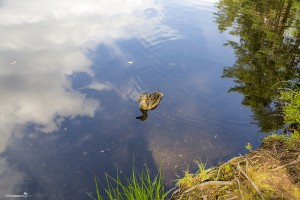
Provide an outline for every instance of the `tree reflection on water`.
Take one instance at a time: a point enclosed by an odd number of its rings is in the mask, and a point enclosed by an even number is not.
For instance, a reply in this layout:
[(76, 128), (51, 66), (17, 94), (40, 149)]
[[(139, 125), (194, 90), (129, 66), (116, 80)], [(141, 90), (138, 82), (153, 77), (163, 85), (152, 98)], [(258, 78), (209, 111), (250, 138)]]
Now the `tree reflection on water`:
[[(235, 0), (221, 0), (217, 5), (216, 21), (221, 32), (227, 31), (236, 38), (224, 44), (232, 47), (235, 53), (236, 60), (233, 66), (224, 68), (223, 77), (229, 78), (233, 78), (235, 83), (234, 87), (230, 88), (228, 92), (238, 92), (244, 95), (242, 104), (251, 108), (254, 114), (254, 118), (257, 122), (262, 132), (267, 132), (278, 129), (283, 127), (282, 105), (278, 100), (279, 90), (283, 88), (291, 88), (299, 83), (299, 64), (300, 60), (299, 56), (300, 28), (300, 2), (295, 0)], [(239, 37), (239, 41), (235, 40)]]

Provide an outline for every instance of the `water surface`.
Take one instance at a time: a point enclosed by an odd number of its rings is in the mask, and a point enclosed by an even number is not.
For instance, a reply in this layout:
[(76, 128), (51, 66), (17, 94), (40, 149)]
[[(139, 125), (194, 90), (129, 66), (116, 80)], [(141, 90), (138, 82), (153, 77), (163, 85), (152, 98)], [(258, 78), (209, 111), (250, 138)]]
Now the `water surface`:
[[(213, 22), (215, 9), (213, 1), (156, 1), (148, 0), (141, 2), (132, 0), (124, 1), (117, 0), (106, 2), (90, 0), (83, 3), (66, 0), (62, 1), (32, 0), (25, 3), (14, 0), (1, 2), (0, 75), (1, 104), (0, 125), (1, 134), (0, 149), (0, 195), (29, 193), (31, 199), (88, 199), (86, 192), (95, 192), (93, 179), (95, 175), (103, 178), (105, 172), (114, 175), (118, 170), (120, 174), (130, 175), (133, 160), (137, 169), (143, 169), (146, 162), (151, 173), (156, 171), (162, 163), (164, 177), (168, 183), (189, 166), (191, 170), (195, 170), (194, 161), (200, 160), (210, 165), (237, 155), (246, 153), (245, 145), (249, 142), (256, 148), (260, 142), (261, 135), (249, 108), (241, 105), (242, 97), (239, 93), (226, 93), (233, 84), (232, 80), (221, 78), (224, 66), (231, 66), (235, 60), (233, 49), (222, 45), (228, 40), (238, 39), (226, 33), (219, 33), (217, 24)], [(135, 118), (141, 114), (136, 101), (141, 93), (154, 91), (158, 89), (164, 93), (164, 97), (160, 105), (154, 110), (148, 112), (148, 117), (144, 122)]]

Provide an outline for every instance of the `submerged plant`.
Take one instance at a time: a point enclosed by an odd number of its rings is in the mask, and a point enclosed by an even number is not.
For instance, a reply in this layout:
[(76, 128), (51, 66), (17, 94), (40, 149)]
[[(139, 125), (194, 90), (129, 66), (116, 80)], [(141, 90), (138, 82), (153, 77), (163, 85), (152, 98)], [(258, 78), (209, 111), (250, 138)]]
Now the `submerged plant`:
[[(92, 199), (97, 200), (105, 200), (103, 199), (115, 200), (164, 200), (171, 191), (172, 190), (165, 191), (162, 176), (161, 167), (157, 174), (154, 178), (151, 178), (147, 167), (146, 170), (140, 173), (134, 169), (132, 171), (132, 175), (130, 178), (124, 177), (125, 181), (121, 181), (118, 173), (116, 179), (106, 174), (106, 182), (107, 186), (105, 188), (100, 182), (99, 178), (95, 177), (95, 181), (97, 198), (95, 198), (88, 194)], [(105, 197), (100, 193), (98, 183), (102, 185), (106, 195)]]

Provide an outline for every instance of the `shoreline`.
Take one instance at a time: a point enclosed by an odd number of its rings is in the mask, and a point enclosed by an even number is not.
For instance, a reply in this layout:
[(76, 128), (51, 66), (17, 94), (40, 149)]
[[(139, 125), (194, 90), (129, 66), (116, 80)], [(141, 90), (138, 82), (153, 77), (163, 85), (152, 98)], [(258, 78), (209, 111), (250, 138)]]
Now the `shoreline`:
[(185, 176), (178, 180), (179, 189), (173, 192), (171, 200), (198, 199), (279, 199), (300, 199), (300, 135), (297, 131), (289, 135), (280, 135), (276, 134), (265, 137), (260, 148), (252, 151), (251, 148), (249, 153), (243, 156), (235, 157), (228, 161), (212, 168), (206, 169), (204, 164), (199, 163), (199, 171), (194, 174), (186, 172)]

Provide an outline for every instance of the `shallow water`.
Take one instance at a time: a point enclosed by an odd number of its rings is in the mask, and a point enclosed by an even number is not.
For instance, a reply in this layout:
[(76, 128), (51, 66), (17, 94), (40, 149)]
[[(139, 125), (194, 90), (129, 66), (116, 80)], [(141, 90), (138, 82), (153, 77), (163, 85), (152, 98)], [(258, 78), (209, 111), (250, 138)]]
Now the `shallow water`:
[[(241, 105), (242, 96), (237, 93), (226, 93), (233, 84), (232, 80), (221, 78), (224, 66), (231, 66), (234, 62), (234, 55), (232, 49), (222, 45), (229, 39), (236, 40), (227, 33), (219, 33), (213, 14), (216, 10), (212, 1), (157, 1), (147, 0), (142, 2), (113, 0), (108, 3), (91, 0), (83, 4), (67, 0), (61, 1), (36, 1), (22, 2), (12, 0), (1, 3), (0, 22), (2, 36), (0, 42), (0, 89), (1, 101), (0, 128), (1, 132), (0, 151), (0, 196), (28, 193), (32, 199), (88, 199), (86, 192), (95, 192), (93, 179), (95, 175), (102, 178), (105, 172), (113, 175), (118, 171), (122, 174), (130, 174), (133, 161), (137, 169), (143, 169), (146, 163), (152, 173), (162, 165), (165, 180), (173, 179), (190, 165), (191, 171), (195, 170), (193, 163), (198, 159), (211, 165), (246, 152), (245, 146), (249, 141), (255, 149), (259, 144), (262, 136), (249, 108)], [(159, 106), (154, 110), (148, 112), (148, 117), (144, 122), (135, 118), (141, 114), (136, 101), (142, 92), (151, 92), (158, 89), (163, 92), (164, 96)]]

